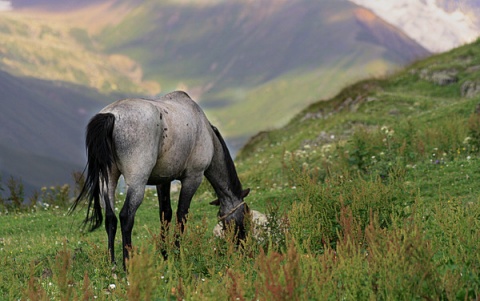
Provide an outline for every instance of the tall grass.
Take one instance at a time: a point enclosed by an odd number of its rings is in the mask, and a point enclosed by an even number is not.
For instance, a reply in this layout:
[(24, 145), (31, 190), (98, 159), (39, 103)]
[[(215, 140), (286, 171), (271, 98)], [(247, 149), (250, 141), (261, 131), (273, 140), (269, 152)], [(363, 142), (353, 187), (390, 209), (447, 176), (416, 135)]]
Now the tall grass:
[[(126, 273), (109, 263), (103, 231), (86, 235), (79, 232), (65, 215), (69, 202), (69, 186), (44, 188), (38, 197), (40, 206), (33, 210), (18, 210), (2, 216), (3, 230), (0, 234), (2, 264), (8, 272), (0, 277), (2, 295), (10, 299), (37, 300), (118, 300), (291, 300), (356, 299), (405, 300), (428, 299), (462, 300), (479, 298), (480, 290), (480, 207), (477, 194), (471, 198), (460, 187), (457, 196), (445, 194), (438, 188), (430, 187), (432, 194), (424, 196), (425, 171), (438, 175), (441, 170), (446, 180), (455, 175), (446, 172), (450, 163), (453, 167), (464, 166), (466, 174), (480, 181), (477, 169), (479, 162), (475, 138), (466, 139), (476, 128), (471, 126), (473, 117), (442, 121), (441, 128), (424, 130), (408, 122), (393, 128), (358, 128), (347, 142), (335, 146), (337, 155), (329, 160), (327, 173), (319, 175), (315, 166), (301, 164), (305, 156), (287, 156), (282, 165), (291, 172), (282, 172), (289, 185), (296, 185), (287, 204), (270, 203), (266, 208), (268, 215), (267, 230), (258, 238), (248, 237), (239, 248), (235, 243), (232, 230), (222, 240), (211, 235), (212, 221), (204, 215), (194, 216), (201, 204), (195, 203), (185, 233), (180, 237), (181, 247), (176, 248), (174, 227), (165, 235), (160, 235), (157, 213), (158, 209), (153, 192), (148, 191), (143, 205), (155, 212), (154, 217), (140, 210), (134, 236), (134, 244)], [(21, 228), (31, 218), (31, 224), (44, 229)], [(163, 260), (161, 250), (166, 250), (169, 259)], [(266, 194), (269, 199), (275, 195), (275, 190)], [(119, 195), (119, 207), (124, 196)], [(23, 248), (16, 246), (19, 239)]]
[[(1, 289), (4, 296), (27, 300), (219, 300), (322, 300), (326, 299), (435, 300), (461, 300), (478, 298), (480, 291), (480, 262), (478, 242), (480, 238), (480, 207), (478, 201), (467, 201), (440, 195), (433, 199), (425, 199), (409, 181), (417, 169), (406, 169), (400, 172), (392, 167), (386, 179), (369, 167), (326, 177), (321, 181), (314, 179), (306, 170), (297, 170), (294, 180), (297, 186), (295, 202), (283, 209), (273, 206), (269, 207), (269, 231), (259, 240), (249, 237), (240, 248), (236, 246), (231, 231), (224, 240), (213, 237), (210, 233), (211, 225), (206, 217), (199, 219), (192, 216), (184, 234), (180, 237), (181, 247), (176, 249), (174, 228), (169, 230), (163, 243), (157, 227), (137, 225), (135, 237), (146, 237), (136, 241), (128, 265), (128, 274), (108, 264), (104, 232), (91, 236), (69, 231), (56, 235), (45, 232), (45, 236), (55, 236), (57, 247), (40, 250), (44, 246), (41, 242), (35, 243), (33, 251), (19, 262), (28, 266), (7, 277), (3, 276)], [(62, 220), (63, 214), (49, 209), (32, 214)], [(12, 243), (3, 241), (2, 251), (20, 258)], [(144, 206), (155, 207), (153, 194), (148, 192)], [(3, 259), (5, 267), (15, 269), (16, 261)], [(161, 249), (166, 247), (169, 258), (163, 261)], [(464, 154), (455, 154), (453, 159), (466, 161)], [(16, 235), (12, 233), (0, 235), (4, 240)], [(378, 134), (365, 135), (363, 139), (370, 139)], [(28, 213), (17, 213), (16, 217), (23, 218)]]
[[(158, 216), (158, 203), (153, 190), (147, 190), (144, 201), (137, 214), (127, 274), (109, 262), (104, 230), (87, 234), (77, 231), (84, 214), (66, 216), (71, 187), (46, 188), (39, 193), (37, 205), (26, 210), (12, 200), (22, 193), (19, 184), (3, 184), (0, 224), (0, 263), (5, 272), (0, 274), (0, 295), (9, 300), (320, 300), (476, 300), (480, 298), (480, 197), (477, 187), (480, 180), (480, 118), (474, 110), (479, 99), (456, 98), (455, 87), (435, 87), (416, 78), (413, 72), (402, 72), (391, 81), (368, 81), (357, 84), (342, 94), (359, 102), (353, 111), (339, 99), (313, 106), (310, 110), (321, 110), (324, 117), (313, 119), (296, 118), (286, 128), (257, 136), (236, 162), (244, 186), (253, 188), (247, 201), (251, 208), (267, 213), (267, 225), (257, 237), (250, 236), (238, 247), (230, 228), (223, 239), (212, 236), (212, 228), (217, 223), (215, 210), (205, 205), (211, 196), (210, 190), (203, 185), (193, 202), (185, 232), (179, 237), (180, 247), (175, 247), (176, 233), (173, 226), (161, 234)], [(119, 263), (121, 238), (117, 236), (116, 246)], [(122, 207), (123, 195), (118, 195), (116, 208)], [(408, 91), (411, 86), (427, 90)], [(162, 251), (166, 252), (169, 258), (164, 261)]]

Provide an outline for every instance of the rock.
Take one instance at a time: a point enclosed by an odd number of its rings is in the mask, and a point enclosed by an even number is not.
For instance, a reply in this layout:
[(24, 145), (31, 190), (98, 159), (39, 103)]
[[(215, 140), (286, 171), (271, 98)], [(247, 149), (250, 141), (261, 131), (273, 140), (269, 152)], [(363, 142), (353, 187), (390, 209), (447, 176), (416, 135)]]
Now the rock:
[(474, 65), (476, 66), (472, 66), (468, 68), (467, 69), (466, 71), (470, 73), (474, 73), (475, 72), (480, 71), (480, 65)]
[(424, 79), (429, 80), (430, 74), (428, 69), (422, 69), (421, 71), (420, 69), (419, 76), (420, 78)]
[(464, 97), (468, 98), (472, 98), (480, 94), (480, 82), (478, 81), (474, 81), (468, 80), (462, 84), (461, 89), (461, 96)]
[(304, 121), (312, 119), (314, 120), (323, 118), (323, 114), (320, 110), (319, 112), (313, 113), (314, 112), (309, 112), (305, 114), (301, 121), (303, 122)]
[(389, 115), (396, 116), (400, 115), (401, 111), (400, 113), (400, 110), (395, 108), (396, 109), (393, 109), (389, 111)]
[[(250, 210), (250, 214), (252, 215), (253, 231), (253, 237), (258, 238), (262, 232), (266, 230), (266, 226), (268, 221), (266, 215), (261, 213), (258, 211), (254, 210)], [(222, 238), (224, 237), (224, 232), (223, 227), (221, 222), (220, 222), (214, 227), (213, 231), (213, 235), (217, 237)]]
[(336, 110), (338, 112), (343, 111), (341, 110), (347, 109), (351, 112), (356, 112), (361, 105), (366, 101), (366, 98), (365, 97), (361, 95), (356, 95), (358, 96), (354, 99), (353, 99), (350, 97), (349, 97), (342, 102)]
[(475, 114), (480, 115), (480, 104), (477, 104), (477, 105), (474, 112)]
[(419, 73), (419, 77), (422, 79), (429, 81), (437, 85), (443, 86), (458, 82), (458, 76), (457, 78), (458, 71), (454, 69), (447, 70), (433, 71), (432, 72), (427, 69), (422, 69)]
[(436, 72), (432, 73), (431, 77), (431, 81), (435, 84), (442, 86), (443, 86), (458, 82), (457, 72), (445, 71), (438, 71), (440, 72)]

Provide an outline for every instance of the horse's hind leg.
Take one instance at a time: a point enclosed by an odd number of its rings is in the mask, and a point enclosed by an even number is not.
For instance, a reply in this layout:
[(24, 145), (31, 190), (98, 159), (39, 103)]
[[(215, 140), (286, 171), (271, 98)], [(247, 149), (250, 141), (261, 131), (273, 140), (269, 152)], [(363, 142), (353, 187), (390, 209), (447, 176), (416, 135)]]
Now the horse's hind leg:
[(130, 185), (127, 183), (128, 186), (126, 198), (124, 205), (120, 213), (120, 219), (122, 235), (123, 249), (123, 265), (126, 270), (126, 260), (129, 256), (129, 251), (132, 245), (131, 240), (131, 235), (134, 223), (135, 214), (143, 199), (145, 190), (145, 184), (141, 183), (142, 184)]
[[(166, 240), (166, 237), (172, 217), (172, 212), (170, 195), (171, 181), (166, 183), (162, 184), (156, 186), (157, 190), (159, 206), (159, 211), (161, 227), (161, 242), (164, 244)], [(162, 254), (165, 260), (167, 258), (167, 253), (164, 246), (162, 248)]]
[(108, 239), (108, 249), (110, 253), (110, 258), (112, 263), (115, 263), (114, 246), (115, 239), (117, 228), (117, 223), (118, 221), (114, 211), (115, 205), (115, 193), (117, 185), (118, 180), (120, 176), (120, 173), (116, 167), (112, 167), (109, 177), (108, 185), (108, 189), (107, 193), (104, 193), (105, 209), (105, 228), (107, 233)]

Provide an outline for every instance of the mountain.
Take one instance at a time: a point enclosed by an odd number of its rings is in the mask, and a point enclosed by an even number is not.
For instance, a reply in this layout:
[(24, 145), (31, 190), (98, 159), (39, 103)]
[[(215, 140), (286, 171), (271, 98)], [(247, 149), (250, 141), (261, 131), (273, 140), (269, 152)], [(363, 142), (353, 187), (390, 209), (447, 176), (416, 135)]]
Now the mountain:
[(28, 194), (42, 186), (59, 185), (72, 182), (72, 172), (83, 170), (85, 164), (84, 129), (89, 118), (97, 111), (108, 103), (121, 96), (119, 95), (103, 95), (93, 90), (80, 86), (31, 78), (16, 77), (0, 70), (1, 109), (0, 114), (0, 174), (4, 182), (11, 176), (17, 179), (21, 179)]
[[(0, 69), (5, 80), (0, 86), (0, 100), (7, 108), (1, 117), (1, 142), (3, 161), (8, 163), (33, 161), (16, 159), (14, 153), (45, 163), (36, 169), (38, 174), (54, 174), (59, 166), (65, 166), (61, 179), (84, 161), (83, 131), (87, 120), (98, 108), (122, 95), (137, 96), (152, 96), (183, 88), (205, 108), (209, 117), (222, 131), (236, 150), (252, 135), (261, 130), (283, 125), (306, 105), (334, 94), (347, 84), (368, 76), (380, 76), (414, 60), (429, 55), (428, 51), (399, 30), (367, 10), (347, 1), (322, 0), (262, 1), (160, 1), (126, 0), (92, 1), (12, 0), (13, 10), (0, 13)], [(8, 165), (8, 172), (19, 176), (33, 186), (46, 185), (31, 178), (24, 168)], [(87, 115), (77, 115), (80, 104), (84, 106)], [(20, 88), (11, 89), (10, 82)]]
[[(259, 1), (90, 1), (82, 2), (66, 1), (59, 5), (56, 1), (48, 0), (37, 1), (13, 0), (13, 6), (25, 15), (34, 15), (36, 20), (44, 20), (49, 25), (54, 21), (63, 26), (65, 31), (76, 33), (75, 43), (87, 45), (84, 49), (103, 53), (107, 58), (114, 57), (128, 58), (139, 71), (138, 81), (157, 82), (162, 94), (178, 88), (186, 90), (199, 101), (229, 138), (242, 141), (259, 130), (283, 124), (305, 105), (315, 100), (333, 95), (345, 84), (366, 76), (380, 75), (428, 54), (426, 50), (411, 40), (400, 31), (380, 19), (365, 26), (365, 18), (359, 18), (359, 8), (350, 2), (329, 0), (317, 1), (302, 0), (286, 1), (263, 0)], [(274, 112), (265, 111), (273, 100), (276, 104)], [(244, 118), (261, 114), (261, 118)]]
[(376, 14), (391, 24), (402, 30), (408, 35), (431, 52), (441, 52), (446, 51), (464, 44), (472, 42), (480, 36), (480, 2), (476, 0), (464, 0), (460, 1), (448, 0), (399, 0), (381, 1), (359, 0), (349, 0), (352, 2), (372, 10)]

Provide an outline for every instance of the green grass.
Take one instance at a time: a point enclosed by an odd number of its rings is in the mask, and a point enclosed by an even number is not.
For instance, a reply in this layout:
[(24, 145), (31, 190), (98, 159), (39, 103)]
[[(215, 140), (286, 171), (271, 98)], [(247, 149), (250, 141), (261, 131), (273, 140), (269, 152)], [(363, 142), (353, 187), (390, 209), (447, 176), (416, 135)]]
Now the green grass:
[[(236, 248), (230, 233), (225, 241), (212, 236), (212, 229), (216, 222), (216, 209), (208, 204), (214, 197), (208, 185), (204, 184), (195, 196), (186, 232), (182, 235), (180, 248), (175, 248), (173, 230), (169, 232), (165, 243), (160, 239), (157, 202), (153, 191), (148, 189), (144, 202), (137, 213), (133, 236), (134, 249), (125, 274), (120, 267), (113, 269), (107, 258), (106, 235), (102, 229), (93, 233), (78, 232), (85, 208), (72, 216), (66, 216), (65, 190), (47, 189), (39, 197), (37, 208), (4, 209), (0, 218), (0, 252), (3, 272), (0, 276), (0, 295), (6, 299), (45, 300), (259, 300), (474, 300), (480, 297), (480, 196), (477, 188), (480, 178), (480, 117), (475, 111), (480, 97), (462, 98), (459, 91), (464, 79), (478, 79), (480, 75), (467, 72), (469, 66), (480, 65), (480, 51), (478, 42), (415, 64), (387, 78), (362, 81), (347, 88), (330, 100), (310, 105), (283, 128), (259, 134), (244, 147), (236, 161), (242, 184), (253, 189), (246, 201), (251, 208), (269, 214), (269, 232), (263, 233), (258, 241), (249, 237), (240, 249)], [(458, 67), (459, 82), (446, 86), (437, 86), (420, 78), (415, 70), (445, 68)], [(121, 238), (119, 232), (116, 242), (117, 262), (121, 262), (120, 251)], [(163, 247), (170, 256), (164, 261), (159, 253)], [(469, 64), (457, 63), (467, 55)], [(117, 213), (124, 196), (119, 195)], [(41, 199), (52, 205), (41, 205)], [(9, 194), (4, 186), (3, 197)]]

